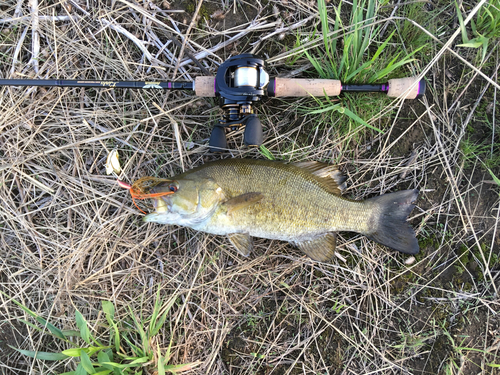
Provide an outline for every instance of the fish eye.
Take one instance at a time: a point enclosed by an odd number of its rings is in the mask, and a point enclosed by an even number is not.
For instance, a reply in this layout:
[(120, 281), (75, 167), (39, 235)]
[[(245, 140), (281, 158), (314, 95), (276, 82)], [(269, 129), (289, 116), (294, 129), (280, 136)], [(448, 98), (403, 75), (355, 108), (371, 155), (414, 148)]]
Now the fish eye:
[(172, 184), (170, 186), (169, 184), (169, 189), (171, 192), (175, 192), (179, 189), (178, 188), (176, 185)]

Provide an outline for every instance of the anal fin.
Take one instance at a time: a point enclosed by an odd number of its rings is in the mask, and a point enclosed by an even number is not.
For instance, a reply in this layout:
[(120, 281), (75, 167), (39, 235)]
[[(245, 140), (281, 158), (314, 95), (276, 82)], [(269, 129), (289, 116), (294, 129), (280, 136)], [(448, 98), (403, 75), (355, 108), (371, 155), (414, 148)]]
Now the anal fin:
[(238, 233), (228, 234), (228, 238), (232, 245), (237, 249), (239, 253), (246, 257), (249, 255), (253, 247), (253, 243), (252, 239), (249, 234)]
[(328, 233), (324, 235), (313, 240), (298, 242), (293, 242), (296, 246), (307, 254), (311, 259), (322, 262), (327, 261), (333, 258), (336, 245), (336, 233)]

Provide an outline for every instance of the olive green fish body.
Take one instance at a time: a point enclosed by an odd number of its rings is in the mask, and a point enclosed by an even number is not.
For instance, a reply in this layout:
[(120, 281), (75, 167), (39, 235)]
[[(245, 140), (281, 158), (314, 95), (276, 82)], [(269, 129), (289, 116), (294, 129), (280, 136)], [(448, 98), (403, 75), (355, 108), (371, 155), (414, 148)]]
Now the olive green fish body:
[[(172, 178), (179, 187), (174, 194), (156, 199), (157, 212), (146, 216), (146, 221), (187, 226), (197, 230), (218, 235), (228, 235), (233, 244), (246, 256), (251, 248), (251, 237), (257, 237), (288, 241), (297, 245), (314, 259), (323, 260), (331, 258), (335, 245), (335, 231), (352, 231), (364, 234), (380, 242), (376, 232), (380, 230), (381, 215), (386, 215), (376, 200), (354, 201), (340, 197), (342, 181), (341, 176), (336, 167), (325, 164), (312, 162), (292, 164), (270, 161), (246, 159), (227, 159), (209, 163)], [(399, 213), (398, 224), (407, 230), (406, 217), (413, 207), (411, 201), (417, 197), (415, 191), (408, 191), (404, 199), (404, 218)], [(416, 239), (410, 227), (410, 248), (405, 252), (415, 252)], [(159, 204), (163, 209), (158, 209), (158, 199), (164, 200)], [(381, 242), (393, 247), (387, 241)], [(161, 186), (154, 191), (161, 191)]]

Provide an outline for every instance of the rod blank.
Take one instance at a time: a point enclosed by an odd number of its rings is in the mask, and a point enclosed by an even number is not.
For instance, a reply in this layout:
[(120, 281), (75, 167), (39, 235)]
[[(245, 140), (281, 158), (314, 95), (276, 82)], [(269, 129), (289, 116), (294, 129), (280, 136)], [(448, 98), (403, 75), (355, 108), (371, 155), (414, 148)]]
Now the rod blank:
[(0, 86), (24, 86), (63, 87), (76, 87), (99, 88), (119, 88), (142, 89), (180, 89), (193, 90), (194, 86), (193, 82), (144, 81), (120, 81), (112, 80), (108, 81), (88, 80), (49, 80), (27, 79), (0, 79)]

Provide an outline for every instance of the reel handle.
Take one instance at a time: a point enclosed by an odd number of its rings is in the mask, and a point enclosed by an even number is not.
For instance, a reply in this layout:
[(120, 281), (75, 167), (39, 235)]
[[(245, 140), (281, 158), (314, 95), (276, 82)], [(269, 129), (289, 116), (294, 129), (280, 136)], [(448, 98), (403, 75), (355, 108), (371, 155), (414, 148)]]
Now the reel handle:
[(392, 97), (402, 97), (405, 99), (418, 99), (424, 96), (426, 88), (426, 84), (425, 80), (418, 80), (418, 77), (408, 77), (404, 78), (392, 79), (388, 81), (389, 89), (388, 87), (387, 96)]
[(325, 96), (325, 92), (329, 96), (338, 96), (341, 92), (342, 86), (341, 81), (328, 79), (314, 79), (280, 78), (278, 77), (271, 80), (268, 86), (268, 95), (276, 97), (307, 97), (311, 95), (314, 96)]

